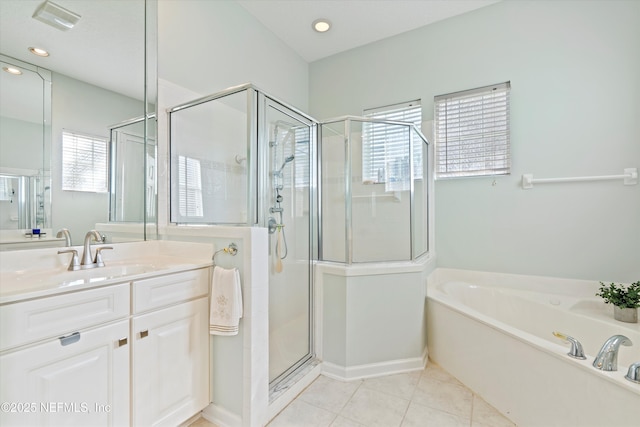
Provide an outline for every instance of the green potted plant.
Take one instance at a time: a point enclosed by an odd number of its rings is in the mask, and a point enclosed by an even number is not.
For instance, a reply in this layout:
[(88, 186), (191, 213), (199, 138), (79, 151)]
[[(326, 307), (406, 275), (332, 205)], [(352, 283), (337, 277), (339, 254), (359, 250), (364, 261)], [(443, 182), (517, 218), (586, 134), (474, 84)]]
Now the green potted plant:
[(638, 323), (638, 307), (640, 307), (640, 280), (628, 286), (620, 285), (613, 283), (606, 285), (600, 281), (600, 288), (596, 295), (602, 297), (605, 303), (614, 305), (614, 319), (625, 322), (634, 323)]

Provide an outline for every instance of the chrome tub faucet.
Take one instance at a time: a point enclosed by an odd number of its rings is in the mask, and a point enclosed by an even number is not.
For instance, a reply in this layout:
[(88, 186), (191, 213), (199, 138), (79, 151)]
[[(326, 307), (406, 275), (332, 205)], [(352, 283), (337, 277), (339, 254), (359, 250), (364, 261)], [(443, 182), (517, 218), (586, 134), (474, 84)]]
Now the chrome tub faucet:
[(583, 360), (586, 359), (582, 345), (578, 340), (572, 337), (562, 333), (554, 331), (553, 335), (571, 344), (570, 350), (567, 355), (574, 358)]
[(614, 335), (605, 342), (594, 360), (593, 365), (595, 368), (605, 371), (617, 371), (617, 356), (620, 345), (628, 346), (632, 346), (632, 341), (624, 335)]

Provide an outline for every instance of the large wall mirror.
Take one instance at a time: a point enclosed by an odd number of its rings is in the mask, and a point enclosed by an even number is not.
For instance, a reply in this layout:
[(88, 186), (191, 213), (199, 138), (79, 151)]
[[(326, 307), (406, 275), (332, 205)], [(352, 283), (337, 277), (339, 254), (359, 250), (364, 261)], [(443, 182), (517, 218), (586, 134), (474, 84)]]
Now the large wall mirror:
[[(110, 242), (155, 238), (157, 205), (156, 174), (156, 14), (156, 0), (0, 0), (0, 91), (0, 250), (21, 249), (61, 244), (55, 237), (59, 229), (69, 229), (74, 245), (81, 244), (86, 232), (95, 228), (104, 233)], [(40, 229), (46, 236), (33, 236), (33, 229)], [(34, 48), (46, 50), (49, 56), (40, 56)]]

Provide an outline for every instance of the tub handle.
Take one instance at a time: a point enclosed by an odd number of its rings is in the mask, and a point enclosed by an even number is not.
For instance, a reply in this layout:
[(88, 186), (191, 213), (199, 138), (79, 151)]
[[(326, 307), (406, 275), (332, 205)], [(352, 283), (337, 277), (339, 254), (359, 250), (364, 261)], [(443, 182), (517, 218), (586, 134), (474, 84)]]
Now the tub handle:
[(629, 366), (627, 375), (624, 378), (632, 382), (639, 383), (640, 383), (640, 362), (635, 362)]
[(568, 335), (564, 334), (560, 332), (554, 331), (553, 335), (571, 344), (570, 351), (566, 354), (570, 357), (583, 360), (586, 359), (583, 348), (580, 342), (576, 339)]

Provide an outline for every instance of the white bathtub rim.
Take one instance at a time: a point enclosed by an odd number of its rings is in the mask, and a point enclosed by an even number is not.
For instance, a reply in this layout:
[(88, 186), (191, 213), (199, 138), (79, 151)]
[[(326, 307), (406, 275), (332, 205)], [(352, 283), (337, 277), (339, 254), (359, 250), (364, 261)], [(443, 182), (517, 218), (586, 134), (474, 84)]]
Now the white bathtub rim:
[(592, 280), (561, 278), (548, 276), (527, 275), (511, 273), (500, 273), (484, 271), (455, 269), (438, 267), (428, 276), (428, 287), (435, 285), (441, 285), (448, 282), (455, 281), (461, 281), (483, 286), (506, 288), (520, 290), (523, 286), (530, 290), (534, 290), (547, 293), (553, 293), (561, 295), (579, 295), (587, 297), (594, 297), (600, 282), (609, 283), (607, 280)]
[[(589, 311), (586, 309), (575, 309), (576, 302), (571, 303), (571, 307), (564, 307), (559, 299), (559, 305), (551, 305), (549, 308), (556, 310), (565, 310), (571, 312), (574, 316), (582, 317), (621, 329), (623, 333), (634, 335), (640, 333), (640, 323), (627, 323), (618, 321), (613, 318), (613, 306), (605, 303), (596, 297), (576, 297), (565, 292), (551, 292), (548, 290), (538, 291), (527, 289), (519, 289), (514, 286), (505, 287), (499, 286), (481, 285), (471, 282), (457, 280), (437, 285), (430, 285), (427, 289), (427, 296), (436, 294), (443, 295), (447, 300), (458, 301), (453, 297), (449, 296), (446, 291), (441, 288), (450, 284), (461, 284), (471, 287), (480, 287), (493, 289), (520, 298), (531, 299), (521, 294), (533, 293), (548, 296), (557, 296), (558, 298), (568, 298), (577, 299), (578, 303), (585, 302), (591, 302), (600, 303), (602, 307), (611, 309), (611, 313), (603, 314), (601, 310), (595, 311)], [(544, 304), (540, 301), (534, 300), (535, 303)], [(468, 309), (478, 311), (470, 307)], [(637, 341), (640, 346), (640, 340), (634, 340)], [(491, 318), (491, 316), (486, 317)]]
[(618, 371), (608, 372), (595, 369), (592, 365), (594, 356), (587, 355), (587, 360), (581, 360), (572, 358), (567, 355), (568, 347), (545, 340), (527, 332), (515, 328), (472, 309), (464, 310), (457, 304), (452, 301), (439, 291), (436, 294), (432, 293), (427, 293), (427, 300), (440, 304), (470, 319), (475, 320), (497, 331), (505, 334), (529, 346), (549, 354), (556, 358), (568, 363), (572, 363), (590, 374), (599, 376), (631, 392), (640, 396), (640, 387), (636, 384), (624, 379), (626, 372), (624, 367)]
[[(599, 282), (589, 280), (558, 278), (546, 276), (537, 276), (503, 273), (445, 268), (437, 268), (427, 278), (426, 292), (427, 296), (436, 292), (446, 295), (440, 288), (447, 283), (454, 282), (463, 282), (469, 285), (484, 287), (512, 292), (525, 292), (542, 293), (555, 296), (559, 298), (570, 298), (579, 297), (580, 301), (595, 302), (602, 301), (602, 307), (610, 308), (612, 312), (606, 314), (573, 307), (569, 309), (573, 314), (620, 328), (624, 331), (629, 331), (633, 334), (640, 333), (640, 323), (633, 324), (621, 322), (613, 319), (613, 306), (605, 303), (595, 295), (599, 287)], [(639, 339), (634, 345), (640, 345)], [(562, 309), (562, 306), (553, 308)]]

